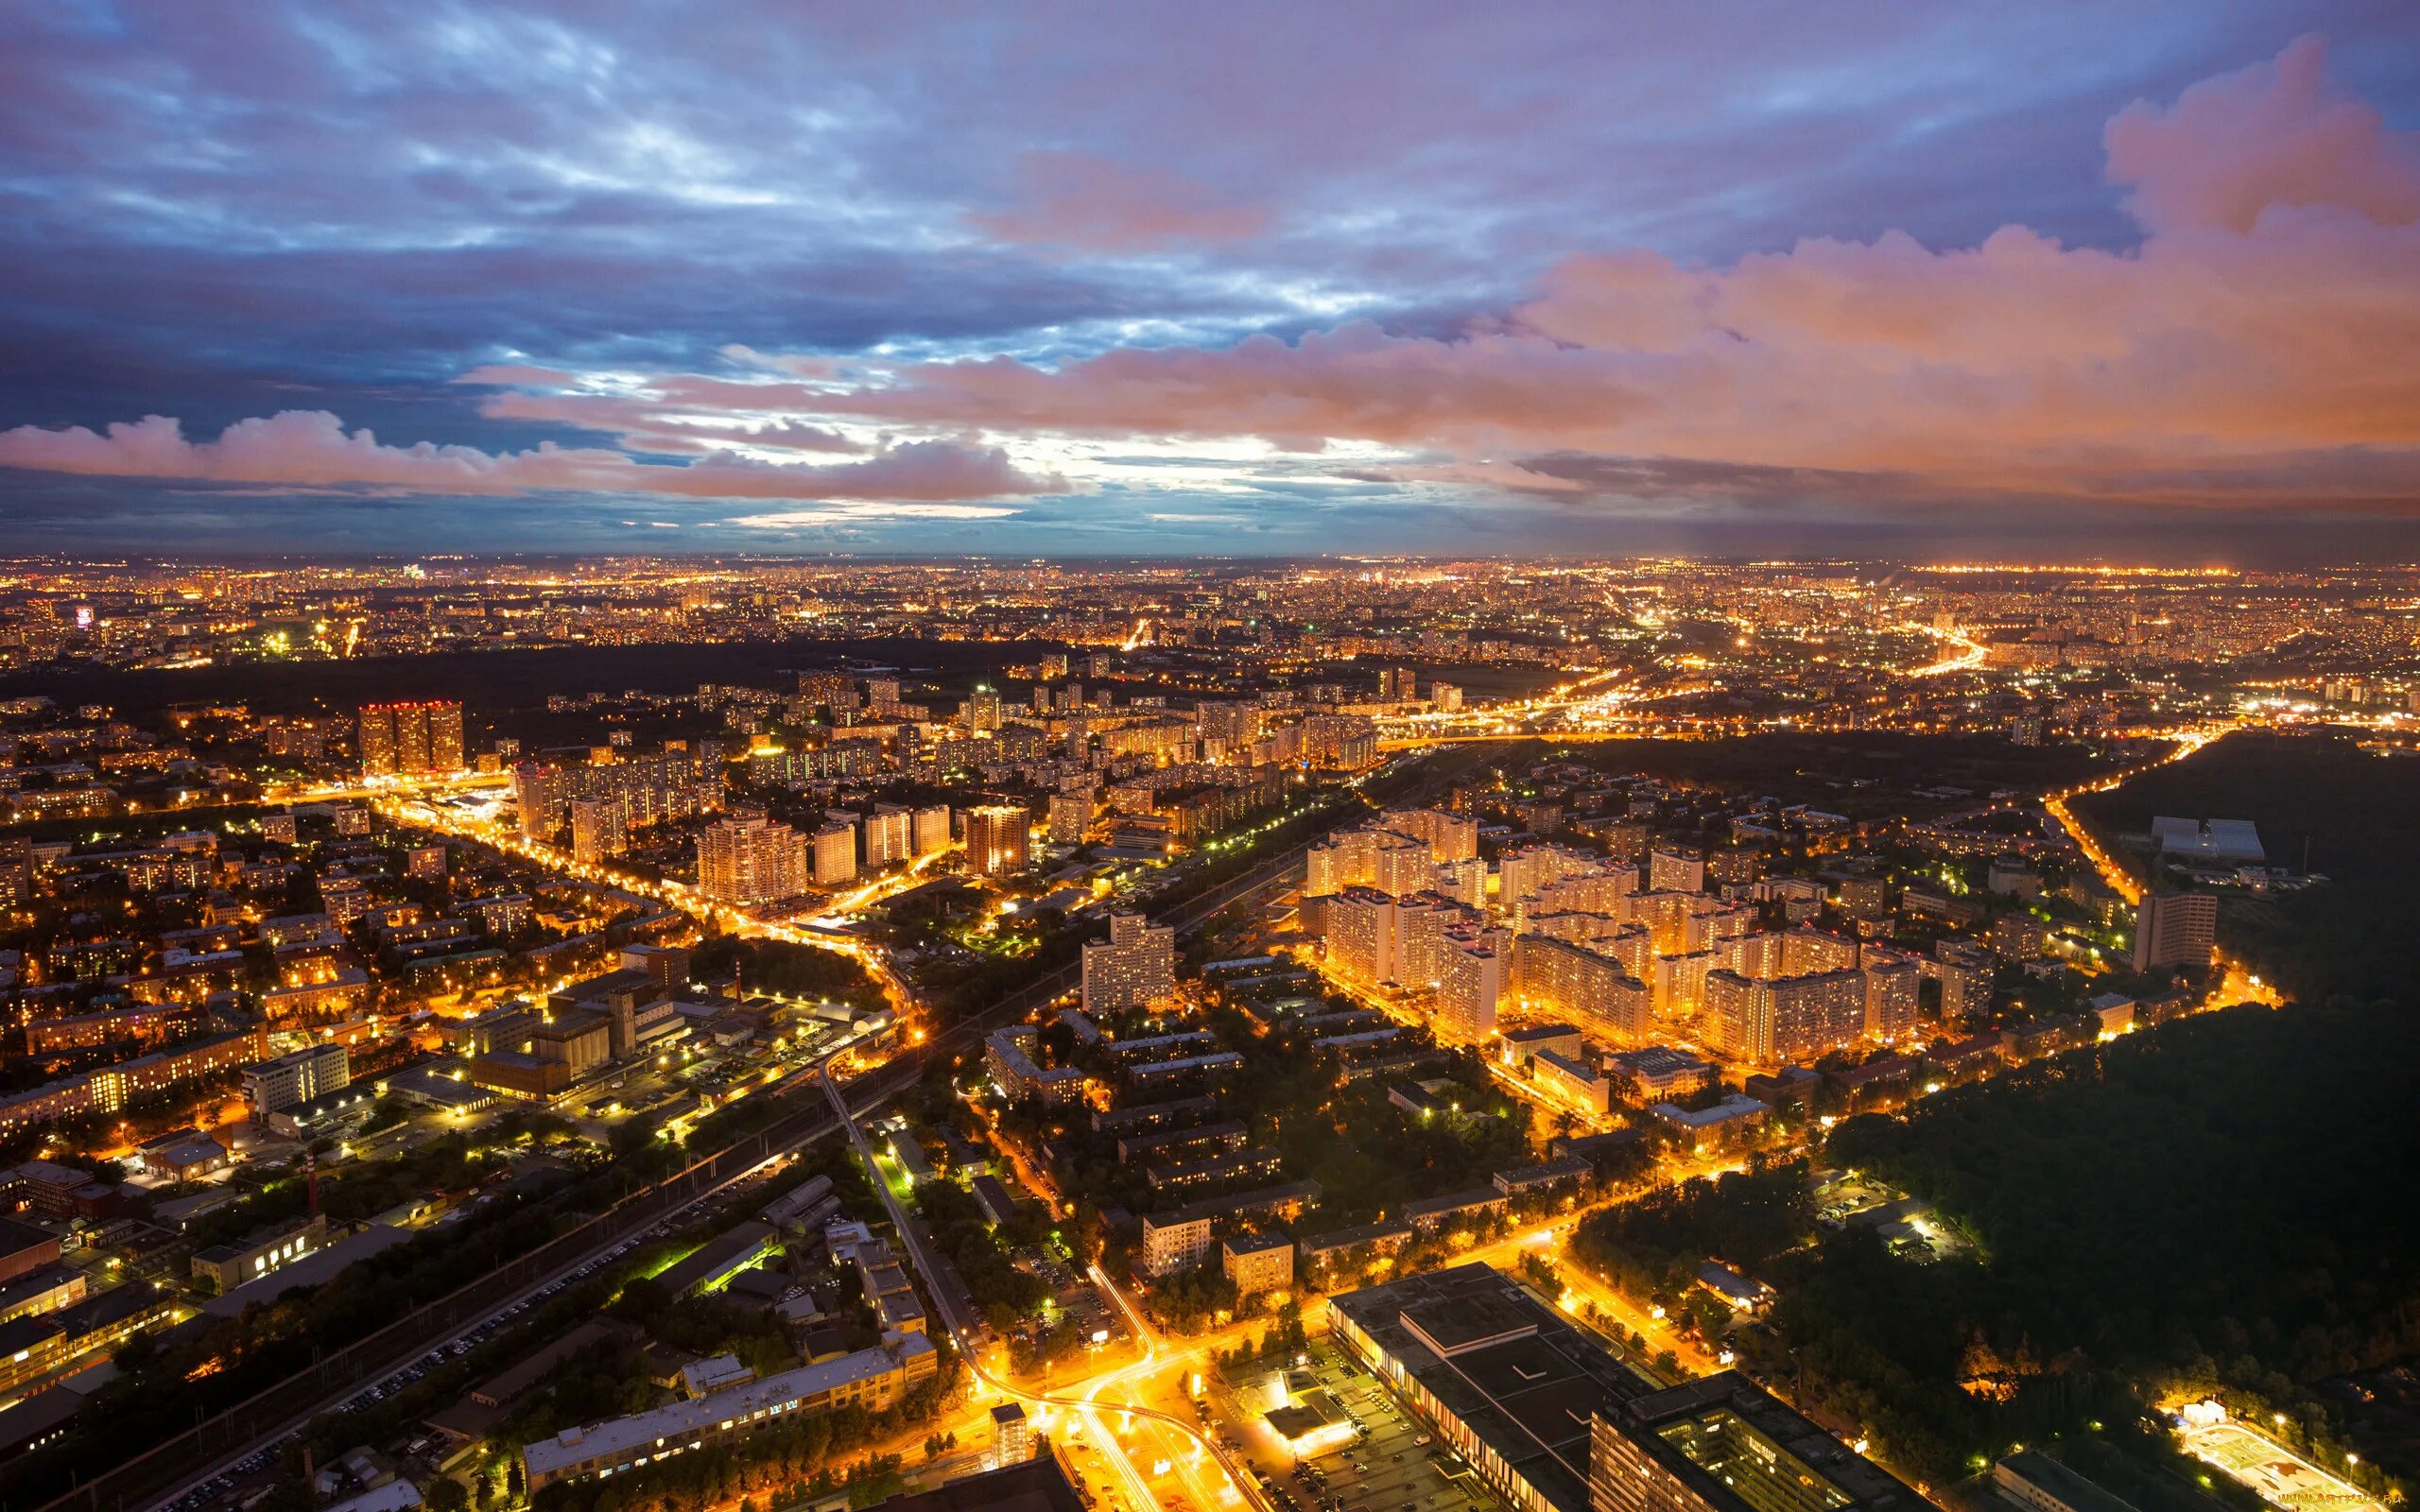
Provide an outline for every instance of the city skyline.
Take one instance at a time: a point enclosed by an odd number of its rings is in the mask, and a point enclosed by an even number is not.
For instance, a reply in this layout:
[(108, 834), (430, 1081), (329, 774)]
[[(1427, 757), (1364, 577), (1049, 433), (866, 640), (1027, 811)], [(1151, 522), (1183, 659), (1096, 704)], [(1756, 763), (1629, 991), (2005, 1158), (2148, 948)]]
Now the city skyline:
[(27, 552), (350, 555), (429, 552), (1311, 557), (1355, 553), (2139, 560), (2254, 566), (2407, 558), (2420, 548), (2420, 392), (2404, 352), (2420, 334), (2420, 32), (2395, 6), (2244, 6), (2106, 16), (2076, 8), (1911, 18), (1856, 5), (1798, 9), (1786, 21), (1526, 12), (1478, 29), (1440, 14), (1270, 13), (1207, 28), (1178, 13), (966, 12), (919, 34), (867, 18), (719, 9), (707, 25), (520, 7), (396, 24), (263, 6), (202, 27), (171, 9), (65, 8), (20, 15), (0, 68), (0, 198), (12, 211), (0, 286), (0, 529)]
[[(2420, 713), (2420, 566), (2293, 570), (1792, 561), (686, 558), (413, 557), (233, 567), (139, 554), (0, 567), (0, 1492), (45, 1512), (780, 1512), (875, 1476), (965, 1512), (1054, 1483), (1058, 1511), (1772, 1512), (1821, 1483), (1878, 1512), (1969, 1504), (1935, 1491), (1986, 1469), (2005, 1512), (2117, 1512), (2144, 1468), (2185, 1453), (2296, 1512), (2380, 1512), (2408, 1498), (2395, 1432), (2335, 1405), (2339, 1382), (2393, 1393), (2419, 1342), (2403, 1143)], [(2180, 1355), (2249, 1316), (2272, 1325), (2225, 1360)], [(2292, 1184), (2312, 1211), (2280, 1251), (2273, 1194)], [(1732, 1453), (1734, 1421), (1780, 1448), (1771, 1463)], [(2093, 1388), (2029, 1395), (2045, 1359)], [(2315, 1253), (2360, 1288), (2310, 1284)]]
[(2420, 1294), (2410, 1068), (2420, 1059), (2420, 9), (2410, 0), (1463, 7), (1440, 0), (928, 4), (0, 0), (0, 1512), (2398, 1512), (2420, 1485)]

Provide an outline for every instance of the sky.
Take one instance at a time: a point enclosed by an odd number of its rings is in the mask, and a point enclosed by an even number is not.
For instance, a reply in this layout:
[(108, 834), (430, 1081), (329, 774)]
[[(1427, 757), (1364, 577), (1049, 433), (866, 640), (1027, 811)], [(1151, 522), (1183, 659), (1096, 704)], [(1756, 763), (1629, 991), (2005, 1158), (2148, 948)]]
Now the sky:
[(0, 552), (981, 552), (1017, 555), (1662, 553), (2301, 561), (2420, 558), (2420, 14), (2407, 0), (1898, 4), (118, 4), (0, 0)]

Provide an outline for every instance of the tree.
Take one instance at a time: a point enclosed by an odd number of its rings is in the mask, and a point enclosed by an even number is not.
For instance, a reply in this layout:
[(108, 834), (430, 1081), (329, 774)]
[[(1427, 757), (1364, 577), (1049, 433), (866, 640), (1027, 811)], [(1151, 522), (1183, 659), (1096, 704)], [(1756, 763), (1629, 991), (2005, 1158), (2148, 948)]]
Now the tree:
[(440, 1476), (432, 1480), (423, 1490), (423, 1503), (429, 1512), (465, 1512), (471, 1503), (471, 1494), (460, 1483), (449, 1477)]

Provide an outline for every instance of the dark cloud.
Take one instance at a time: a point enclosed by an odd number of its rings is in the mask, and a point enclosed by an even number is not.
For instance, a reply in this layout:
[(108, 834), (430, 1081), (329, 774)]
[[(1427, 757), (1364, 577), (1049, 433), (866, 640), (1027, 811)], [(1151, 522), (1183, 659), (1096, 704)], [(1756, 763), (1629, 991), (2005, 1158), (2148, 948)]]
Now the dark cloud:
[[(2217, 0), (2190, 7), (1891, 8), (1837, 0), (1777, 8), (1499, 8), (1479, 24), (1447, 0), (1226, 7), (946, 4), (908, 13), (749, 0), (677, 11), (538, 1), (371, 8), (277, 0), (200, 9), (171, 0), (0, 0), (0, 432), (178, 416), (191, 436), (286, 410), (328, 411), (387, 438), (505, 456), (552, 442), (693, 459), (737, 443), (824, 463), (957, 436), (891, 435), (800, 414), (686, 417), (673, 429), (537, 393), (508, 405), (451, 380), (481, 363), (558, 364), (579, 374), (717, 372), (725, 347), (914, 365), (1006, 354), (1046, 368), (1142, 351), (1225, 352), (1257, 332), (1292, 345), (1363, 318), (1396, 340), (1447, 344), (1528, 300), (1548, 271), (1620, 248), (1718, 269), (1819, 236), (1864, 246), (1894, 227), (1924, 249), (1973, 248), (2011, 222), (2065, 244), (2133, 252), (2143, 232), (2105, 178), (2100, 128), (2137, 100), (2159, 102), (2118, 156), (2150, 155), (2188, 218), (2243, 190), (2222, 133), (2198, 124), (2225, 98), (2175, 103), (2189, 84), (2273, 55), (2303, 29), (2328, 31), (2342, 84), (2403, 130), (2420, 112), (2420, 29), (2389, 0)], [(1560, 457), (1545, 437), (1459, 495), (1875, 505), (1896, 487), (1893, 469)], [(2402, 476), (2361, 449), (2289, 441), (2220, 479), (2247, 496), (2391, 502)], [(1405, 480), (1344, 457), (1309, 475), (1248, 468), (1233, 488), (1351, 495), (1373, 529), (1446, 531), (1448, 497), (1385, 505)], [(176, 493), (57, 477), (0, 489), (0, 524), (32, 497), (96, 502), (116, 487), (166, 518)], [(986, 531), (1107, 529), (1105, 512), (1071, 507), (992, 522)], [(1152, 490), (1177, 514), (1226, 507), (1181, 480)], [(2213, 480), (2183, 466), (2134, 472), (2157, 489), (2192, 490)], [(498, 536), (572, 518), (562, 498), (527, 525), (483, 511)], [(415, 517), (362, 501), (360, 529)], [(1287, 445), (1322, 441), (1310, 405)], [(1139, 454), (1127, 490), (1165, 454)]]

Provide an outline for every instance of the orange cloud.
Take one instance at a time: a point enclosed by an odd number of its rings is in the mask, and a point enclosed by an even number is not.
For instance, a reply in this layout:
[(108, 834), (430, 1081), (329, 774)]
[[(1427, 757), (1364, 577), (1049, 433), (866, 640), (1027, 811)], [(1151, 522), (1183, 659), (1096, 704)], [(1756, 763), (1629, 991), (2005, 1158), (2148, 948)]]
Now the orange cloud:
[[(2188, 503), (2329, 501), (2408, 507), (2420, 492), (2420, 142), (2329, 87), (2321, 43), (2305, 39), (2268, 62), (2194, 86), (2166, 108), (2137, 103), (2108, 125), (2109, 171), (2145, 232), (2132, 249), (2077, 249), (2014, 225), (1968, 249), (1934, 249), (1893, 231), (1864, 243), (1815, 239), (1714, 269), (1639, 250), (1573, 255), (1550, 270), (1529, 301), (1445, 338), (1356, 323), (1286, 341), (1261, 335), (1228, 347), (1125, 348), (1049, 368), (1009, 359), (916, 364), (729, 350), (736, 376), (671, 373), (593, 385), (545, 367), (482, 369), (463, 380), (495, 387), (488, 414), (601, 428), (637, 450), (693, 450), (688, 467), (648, 466), (617, 450), (552, 448), (496, 455), (463, 447), (388, 447), (321, 413), (246, 421), (211, 442), (187, 442), (174, 421), (0, 435), (0, 465), (135, 476), (471, 493), (574, 489), (727, 497), (959, 500), (1049, 491), (1064, 482), (1020, 473), (1002, 452), (938, 438), (892, 446), (855, 463), (811, 468), (744, 459), (719, 448), (840, 449), (878, 426), (914, 434), (1258, 439), (1308, 454), (1343, 442), (1395, 451), (1357, 473), (1480, 491), (1629, 494), (1749, 490), (1838, 493), (1912, 506), (1945, 497), (2014, 495)], [(1036, 160), (1032, 203), (994, 228), (1001, 233), (1139, 247), (1162, 238), (1249, 232), (1200, 189), (1064, 155)]]
[(2321, 45), (2306, 39), (2273, 61), (2194, 87), (2168, 110), (2135, 105), (2109, 128), (2112, 177), (2129, 187), (2147, 237), (2132, 251), (2074, 249), (2015, 225), (1967, 249), (1933, 250), (1896, 232), (1861, 244), (1819, 239), (1711, 270), (1636, 251), (1570, 257), (1547, 275), (1535, 301), (1451, 339), (1396, 335), (1357, 324), (1287, 343), (1256, 336), (1229, 349), (1120, 350), (1049, 370), (1009, 360), (913, 366), (821, 402), (827, 411), (905, 422), (1141, 436), (1251, 436), (1302, 451), (1347, 438), (1443, 455), (1433, 475), (1465, 483), (1500, 470), (1504, 454), (1575, 453), (1894, 475), (1899, 487), (2186, 498), (2420, 491), (2420, 148), (2365, 106), (2329, 92)]

